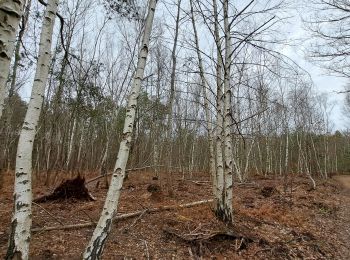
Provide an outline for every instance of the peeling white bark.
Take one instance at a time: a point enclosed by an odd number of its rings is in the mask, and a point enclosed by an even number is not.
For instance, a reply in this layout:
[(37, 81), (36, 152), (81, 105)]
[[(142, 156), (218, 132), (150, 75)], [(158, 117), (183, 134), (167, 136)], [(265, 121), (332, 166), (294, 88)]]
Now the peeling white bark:
[(129, 96), (125, 118), (122, 140), (120, 144), (118, 155), (111, 182), (103, 209), (99, 220), (92, 237), (83, 255), (83, 259), (99, 259), (101, 256), (103, 251), (104, 245), (111, 228), (113, 218), (117, 210), (118, 203), (123, 182), (125, 175), (125, 171), (129, 155), (133, 129), (137, 105), (137, 99), (139, 94), (149, 49), (149, 44), (152, 27), (157, 0), (150, 0), (149, 4), (147, 17), (145, 21), (145, 26), (143, 35), (141, 48), (139, 54), (136, 72), (134, 78), (130, 96)]
[(16, 160), (14, 199), (14, 214), (12, 218), (11, 231), (6, 259), (28, 259), (30, 238), (31, 218), (32, 189), (31, 185), (32, 165), (32, 153), (34, 140), (44, 97), (46, 83), (48, 75), (51, 56), (51, 45), (54, 22), (58, 6), (58, 0), (49, 0), (45, 12), (39, 46), (39, 53), (35, 76), (30, 100), (18, 144)]
[(285, 155), (284, 171), (284, 175), (285, 173), (287, 176), (288, 172), (289, 158), (289, 132), (287, 127), (286, 134), (286, 140)]
[(14, 51), (16, 34), (17, 28), (18, 28), (23, 11), (24, 4), (24, 0), (2, 0), (0, 3), (0, 117), (1, 119), (4, 108), (4, 103), (6, 92), (6, 81), (7, 81), (10, 68), (11, 59)]
[(233, 216), (233, 164), (232, 141), (231, 128), (232, 124), (231, 101), (231, 87), (230, 83), (231, 75), (231, 63), (232, 59), (231, 42), (231, 36), (229, 23), (228, 10), (228, 0), (223, 1), (224, 22), (225, 40), (225, 54), (224, 77), (224, 92), (225, 90), (224, 99), (224, 170), (225, 192), (225, 203), (223, 219), (226, 222), (231, 223)]
[(222, 145), (223, 145), (223, 93), (222, 89), (223, 85), (222, 78), (222, 73), (223, 63), (221, 55), (221, 45), (219, 31), (219, 22), (218, 17), (217, 4), (216, 0), (213, 0), (213, 4), (214, 18), (215, 19), (214, 26), (214, 31), (215, 41), (217, 50), (217, 66), (216, 70), (217, 92), (217, 98), (216, 102), (217, 108), (216, 129), (215, 133), (216, 159), (216, 176), (217, 190), (215, 196), (216, 203), (215, 204), (215, 212), (218, 217), (221, 217), (224, 207), (224, 173)]

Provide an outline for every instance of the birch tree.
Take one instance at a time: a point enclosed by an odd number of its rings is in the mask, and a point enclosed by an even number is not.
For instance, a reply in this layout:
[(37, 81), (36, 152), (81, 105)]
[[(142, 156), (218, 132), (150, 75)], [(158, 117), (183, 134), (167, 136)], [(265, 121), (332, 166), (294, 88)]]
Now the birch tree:
[(232, 222), (233, 206), (233, 162), (231, 126), (232, 126), (231, 99), (231, 84), (230, 86), (231, 74), (232, 55), (231, 46), (231, 36), (229, 19), (228, 6), (228, 0), (223, 1), (224, 22), (225, 44), (225, 54), (224, 77), (224, 92), (225, 90), (224, 99), (224, 170), (225, 192), (223, 219), (224, 221), (229, 223)]
[(173, 150), (171, 142), (172, 141), (173, 117), (173, 107), (175, 95), (176, 80), (177, 58), (177, 48), (179, 32), (180, 19), (181, 9), (181, 0), (178, 0), (177, 5), (177, 12), (175, 24), (175, 30), (174, 41), (171, 55), (172, 65), (170, 79), (170, 91), (169, 98), (167, 104), (168, 116), (166, 132), (166, 157), (168, 166), (167, 175), (167, 179), (168, 181), (167, 186), (169, 194), (173, 194), (172, 185), (171, 166), (172, 168), (172, 150)]
[(11, 81), (9, 91), (9, 97), (12, 97), (15, 91), (15, 88), (17, 76), (17, 71), (19, 66), (20, 58), (20, 51), (23, 38), (26, 30), (27, 24), (29, 17), (32, 0), (27, 0), (26, 5), (24, 9), (20, 28), (18, 35), (18, 37), (15, 48), (14, 49), (14, 57), (13, 68), (11, 77)]
[(157, 0), (150, 0), (147, 15), (145, 22), (143, 35), (135, 74), (130, 95), (128, 101), (124, 124), (123, 134), (119, 149), (117, 160), (114, 169), (110, 185), (102, 212), (92, 237), (83, 255), (83, 259), (98, 259), (101, 257), (106, 240), (111, 228), (113, 218), (116, 213), (122, 186), (125, 175), (125, 171), (129, 155), (133, 130), (134, 126), (137, 104), (137, 100), (139, 95), (143, 76), (149, 49), (149, 45)]
[(4, 103), (6, 92), (6, 82), (8, 78), (10, 67), (11, 60), (15, 45), (16, 32), (20, 22), (23, 10), (24, 4), (24, 0), (4, 0), (0, 2), (0, 67), (0, 117), (1, 119), (4, 107)]
[(58, 4), (58, 0), (49, 0), (45, 11), (40, 39), (38, 59), (36, 71), (30, 100), (24, 122), (21, 131), (17, 150), (15, 176), (14, 201), (14, 211), (11, 224), (11, 232), (6, 259), (28, 259), (29, 251), (31, 220), (32, 213), (31, 209), (32, 197), (31, 177), (32, 173), (32, 156), (33, 146), (44, 97), (45, 91), (45, 87), (48, 75), (51, 55), (51, 46), (53, 30)]
[(223, 215), (224, 207), (224, 176), (223, 153), (223, 91), (222, 89), (223, 85), (222, 74), (223, 66), (223, 62), (221, 54), (222, 49), (219, 28), (219, 20), (217, 6), (217, 1), (213, 0), (214, 29), (214, 33), (216, 52), (217, 63), (216, 68), (216, 82), (217, 86), (216, 101), (216, 111), (217, 109), (215, 140), (216, 138), (216, 178), (217, 190), (215, 195), (216, 199), (215, 208), (215, 214), (219, 217)]

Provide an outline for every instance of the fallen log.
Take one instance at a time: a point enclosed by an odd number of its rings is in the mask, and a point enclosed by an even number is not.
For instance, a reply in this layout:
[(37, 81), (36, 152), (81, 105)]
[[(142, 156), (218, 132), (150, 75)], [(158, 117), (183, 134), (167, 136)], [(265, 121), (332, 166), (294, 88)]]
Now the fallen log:
[[(193, 202), (185, 204), (176, 205), (159, 207), (157, 208), (146, 209), (134, 212), (123, 214), (118, 215), (113, 219), (116, 220), (122, 220), (138, 216), (142, 214), (144, 214), (149, 213), (149, 214), (157, 212), (174, 210), (183, 208), (187, 208), (196, 206), (213, 202), (212, 198), (209, 200), (205, 200)], [(94, 222), (89, 222), (87, 223), (76, 224), (61, 226), (57, 226), (38, 228), (34, 228), (33, 227), (32, 232), (41, 232), (45, 231), (62, 230), (79, 229), (82, 228), (93, 227), (97, 224)]]

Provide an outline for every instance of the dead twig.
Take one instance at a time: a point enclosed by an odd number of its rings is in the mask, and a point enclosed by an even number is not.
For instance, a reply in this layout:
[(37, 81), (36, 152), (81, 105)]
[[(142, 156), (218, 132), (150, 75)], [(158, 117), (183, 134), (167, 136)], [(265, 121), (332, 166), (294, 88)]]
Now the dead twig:
[(136, 225), (136, 224), (144, 215), (145, 214), (148, 212), (148, 209), (145, 209), (139, 216), (139, 217), (134, 220), (128, 227), (124, 228), (122, 232), (125, 233), (127, 233), (132, 227)]
[(150, 258), (148, 247), (147, 242), (146, 240), (142, 239), (143, 242), (145, 246), (146, 256), (147, 260), (151, 259)]
[(40, 208), (50, 216), (63, 226), (64, 226), (64, 223), (60, 221), (60, 220), (47, 210), (43, 207), (37, 203), (36, 202), (32, 202), (32, 204)]
[[(150, 165), (152, 166), (148, 166), (136, 168), (126, 169), (125, 173), (126, 172), (129, 172), (143, 170), (150, 168), (157, 167), (164, 167), (164, 165)], [(113, 172), (108, 173), (103, 175), (100, 175), (91, 179), (86, 181), (86, 184), (90, 184), (90, 183), (95, 181), (99, 179), (104, 177), (113, 175)]]
[(197, 258), (195, 258), (193, 253), (191, 247), (188, 247), (188, 249), (191, 259), (195, 260)]
[(92, 224), (94, 222), (90, 215), (88, 214), (87, 213), (85, 210), (81, 210), (79, 211), (83, 212), (90, 220)]
[(208, 181), (190, 181), (193, 183), (199, 186), (208, 185), (211, 183)]

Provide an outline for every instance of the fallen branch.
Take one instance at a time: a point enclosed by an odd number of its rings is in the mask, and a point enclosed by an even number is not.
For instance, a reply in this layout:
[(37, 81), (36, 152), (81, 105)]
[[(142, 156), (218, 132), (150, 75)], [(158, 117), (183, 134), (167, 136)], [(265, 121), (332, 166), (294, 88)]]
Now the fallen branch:
[(40, 208), (50, 216), (63, 226), (64, 226), (63, 222), (62, 222), (56, 217), (51, 213), (39, 204), (33, 201), (32, 203), (36, 206)]
[(258, 186), (257, 183), (253, 182), (248, 183), (246, 182), (238, 182), (236, 183), (235, 184), (235, 185), (240, 186)]
[(125, 228), (124, 228), (122, 232), (125, 233), (129, 232), (129, 231), (138, 221), (139, 220), (143, 217), (143, 215), (147, 213), (149, 211), (146, 209), (138, 216), (139, 217), (135, 219), (132, 224)]
[(169, 235), (179, 239), (194, 246), (195, 252), (198, 257), (202, 257), (202, 252), (201, 248), (203, 243), (211, 243), (212, 241), (231, 240), (236, 240), (236, 252), (247, 248), (249, 243), (253, 243), (254, 239), (244, 236), (237, 232), (230, 230), (207, 231), (200, 233), (196, 233), (182, 234), (177, 230), (171, 227), (165, 226), (162, 231), (168, 235)]
[(205, 185), (209, 185), (211, 183), (208, 181), (190, 181), (193, 183), (199, 186)]
[[(130, 172), (135, 171), (144, 170), (149, 168), (158, 167), (164, 167), (164, 165), (150, 165), (152, 166), (148, 166), (136, 168), (126, 169), (126, 172)], [(100, 175), (91, 179), (86, 181), (86, 184), (88, 184), (97, 180), (104, 177), (113, 175), (113, 172), (109, 172), (111, 173), (108, 173), (104, 175)]]
[(205, 241), (213, 239), (214, 240), (218, 237), (226, 237), (226, 239), (231, 239), (233, 240), (237, 239), (241, 239), (242, 237), (233, 233), (232, 231), (226, 230), (214, 231), (199, 233), (191, 234), (193, 233), (185, 234), (180, 234), (179, 231), (167, 226), (163, 228), (163, 232), (172, 236), (179, 238), (184, 241), (189, 242), (201, 241)]
[[(118, 215), (113, 219), (116, 220), (122, 220), (134, 217), (139, 216), (146, 213), (152, 213), (164, 211), (168, 211), (177, 209), (193, 207), (196, 206), (213, 202), (213, 200), (201, 200), (203, 201), (198, 201), (185, 204), (166, 206), (155, 208), (137, 211), (135, 212)], [(53, 231), (51, 230), (64, 230), (77, 229), (91, 227), (95, 226), (97, 224), (94, 222), (89, 222), (87, 223), (77, 224), (62, 226), (56, 226), (40, 228), (36, 228), (32, 229), (32, 232)]]

